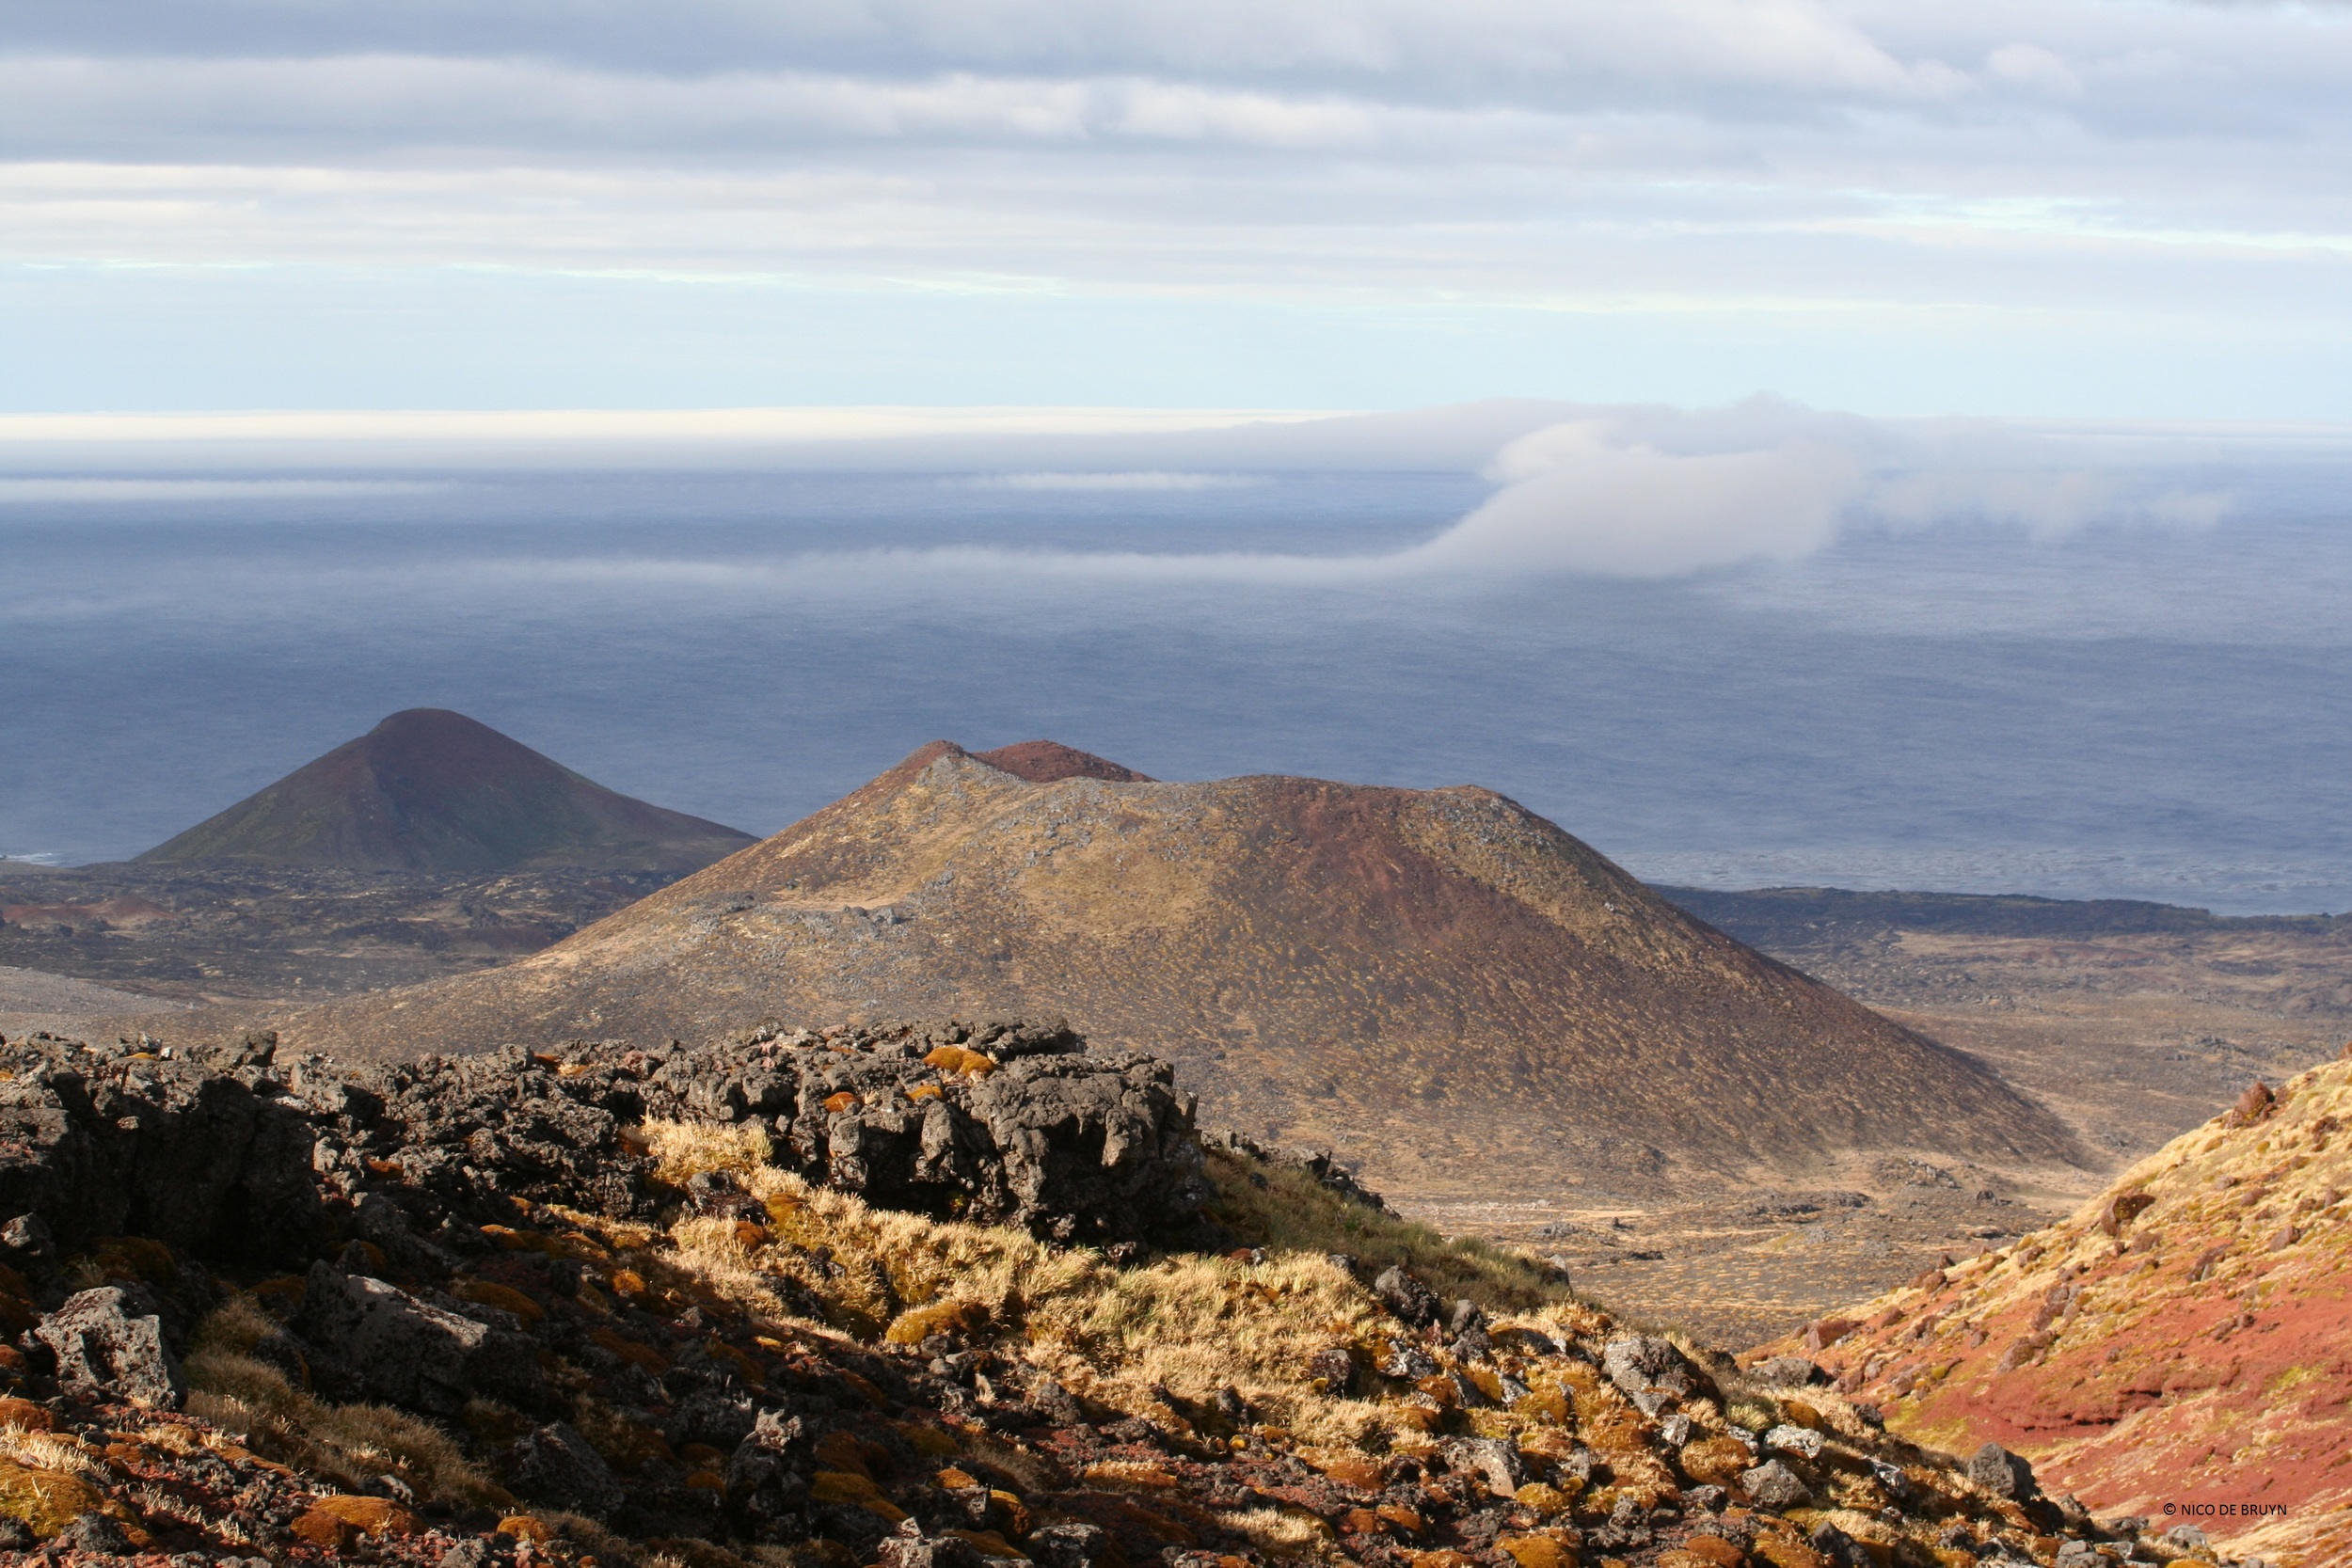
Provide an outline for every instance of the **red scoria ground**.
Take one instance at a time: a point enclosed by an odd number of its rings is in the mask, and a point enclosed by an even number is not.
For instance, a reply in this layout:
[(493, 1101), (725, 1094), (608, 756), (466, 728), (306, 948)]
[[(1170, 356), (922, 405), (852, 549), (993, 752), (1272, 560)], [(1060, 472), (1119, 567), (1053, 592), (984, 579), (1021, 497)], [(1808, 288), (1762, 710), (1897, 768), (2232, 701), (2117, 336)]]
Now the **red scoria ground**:
[(2352, 1046), (2344, 1060), (2300, 1074), (2275, 1094), (2254, 1087), (2232, 1112), (2173, 1141), (2066, 1221), (1956, 1268), (1924, 1274), (1910, 1286), (1753, 1354), (1811, 1354), (1855, 1397), (1882, 1401), (1892, 1429), (1947, 1449), (1994, 1440), (2030, 1456), (2046, 1489), (2076, 1494), (2097, 1513), (2197, 1525), (2235, 1555), (2260, 1555), (2292, 1568), (2329, 1568), (2352, 1561), (2352, 1318), (2346, 1298), (2352, 1273)]

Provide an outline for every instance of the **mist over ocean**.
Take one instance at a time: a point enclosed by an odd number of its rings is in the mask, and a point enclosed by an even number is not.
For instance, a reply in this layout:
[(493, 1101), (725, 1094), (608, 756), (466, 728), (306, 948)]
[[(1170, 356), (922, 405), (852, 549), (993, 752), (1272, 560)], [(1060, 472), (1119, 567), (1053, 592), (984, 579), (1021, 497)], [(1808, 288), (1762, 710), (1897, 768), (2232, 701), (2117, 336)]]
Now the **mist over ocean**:
[(1073, 481), (957, 475), (404, 473), (394, 479), (0, 488), (0, 853), (80, 863), (139, 852), (406, 705), (459, 708), (611, 786), (758, 832), (776, 831), (939, 736), (977, 748), (1049, 736), (1168, 779), (1282, 771), (1411, 786), (1483, 783), (1521, 800), (1649, 879), (1731, 887), (1793, 882), (2153, 898), (2246, 913), (2352, 908), (2352, 520), (2340, 467), (2232, 476), (2236, 507), (2212, 527), (2087, 527), (2055, 539), (1988, 525), (1851, 532), (1809, 559), (1632, 581), (1553, 572), (1352, 576), (1313, 562), (1397, 552), (1440, 533), (1492, 488), (1465, 473), (1156, 476)]

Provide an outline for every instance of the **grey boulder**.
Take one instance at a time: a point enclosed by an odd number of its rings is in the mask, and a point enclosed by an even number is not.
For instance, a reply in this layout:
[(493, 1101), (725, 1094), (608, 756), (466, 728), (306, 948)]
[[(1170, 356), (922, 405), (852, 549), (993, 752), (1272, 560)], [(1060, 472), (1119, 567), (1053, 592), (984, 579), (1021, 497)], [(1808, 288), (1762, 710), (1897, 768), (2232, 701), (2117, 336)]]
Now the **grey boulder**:
[(1449, 1468), (1477, 1477), (1495, 1496), (1510, 1497), (1527, 1480), (1524, 1465), (1515, 1445), (1497, 1439), (1474, 1438), (1449, 1438), (1440, 1448)]
[(1673, 1403), (1689, 1398), (1701, 1387), (1690, 1365), (1671, 1341), (1653, 1336), (1623, 1336), (1609, 1341), (1604, 1348), (1601, 1366), (1612, 1381), (1643, 1414), (1656, 1419)]
[(187, 1387), (180, 1367), (164, 1338), (161, 1318), (142, 1291), (111, 1286), (83, 1291), (68, 1299), (32, 1332), (56, 1356), (58, 1384), (68, 1391), (89, 1396), (119, 1398), (151, 1409), (177, 1409), (184, 1401)]
[(1410, 1325), (1422, 1326), (1436, 1322), (1439, 1311), (1438, 1298), (1401, 1267), (1391, 1266), (1377, 1275), (1373, 1284), (1373, 1291), (1396, 1317)]
[(1809, 1502), (1811, 1496), (1809, 1488), (1787, 1465), (1778, 1460), (1772, 1460), (1742, 1472), (1740, 1481), (1742, 1492), (1755, 1505), (1776, 1511), (1783, 1511)]
[(491, 1326), (421, 1302), (383, 1280), (342, 1274), (323, 1260), (312, 1267), (294, 1329), (298, 1336), (349, 1373), (367, 1397), (436, 1415), (455, 1416), (475, 1394), (487, 1394), (529, 1406), (542, 1394), (536, 1345), (525, 1335)]
[(1971, 1457), (1967, 1468), (1968, 1479), (1972, 1484), (1991, 1497), (2023, 1502), (2037, 1496), (2038, 1488), (2029, 1462), (1994, 1443), (1987, 1442)]
[(581, 1433), (565, 1422), (555, 1422), (539, 1428), (516, 1442), (510, 1471), (516, 1489), (525, 1497), (548, 1505), (596, 1515), (607, 1514), (624, 1501), (624, 1491), (600, 1455)]
[(1092, 1568), (1107, 1550), (1107, 1538), (1102, 1528), (1086, 1522), (1067, 1522), (1037, 1528), (1023, 1543), (1025, 1548), (1041, 1568)]

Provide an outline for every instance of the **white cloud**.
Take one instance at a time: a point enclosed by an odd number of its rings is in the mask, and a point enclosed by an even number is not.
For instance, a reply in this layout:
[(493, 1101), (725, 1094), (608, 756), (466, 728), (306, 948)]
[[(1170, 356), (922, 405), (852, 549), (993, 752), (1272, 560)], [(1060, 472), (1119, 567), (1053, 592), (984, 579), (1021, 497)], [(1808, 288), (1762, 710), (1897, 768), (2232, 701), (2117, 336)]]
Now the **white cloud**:
[(2076, 98), (2083, 92), (2083, 81), (2056, 53), (2038, 45), (2012, 43), (1994, 49), (1986, 59), (1990, 74), (1998, 82), (2025, 87), (2060, 98)]
[(2186, 529), (2211, 528), (2233, 510), (2235, 499), (2229, 491), (2164, 485), (2152, 488), (2130, 472), (2076, 469), (2050, 471), (2003, 471), (1933, 470), (1885, 477), (1871, 486), (1865, 502), (1869, 519), (1903, 530), (1957, 522), (1986, 523), (2021, 528), (2039, 540), (2055, 540), (2096, 523)]
[(1471, 515), (1408, 556), (1413, 563), (1442, 569), (1588, 573), (1606, 576), (1662, 577), (1754, 560), (1792, 560), (1813, 553), (1836, 538), (1841, 510), (1860, 489), (1862, 471), (1856, 453), (1827, 440), (1794, 440), (1749, 450), (1678, 452), (1627, 439), (1613, 421), (1576, 421), (1535, 432), (1506, 448), (1490, 470), (1506, 486)]

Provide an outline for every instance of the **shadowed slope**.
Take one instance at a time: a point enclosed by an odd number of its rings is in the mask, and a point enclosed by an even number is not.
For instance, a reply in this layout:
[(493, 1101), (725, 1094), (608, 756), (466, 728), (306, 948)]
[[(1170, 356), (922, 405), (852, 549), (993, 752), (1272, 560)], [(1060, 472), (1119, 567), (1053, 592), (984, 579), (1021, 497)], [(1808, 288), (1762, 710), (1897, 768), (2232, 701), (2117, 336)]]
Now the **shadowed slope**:
[(1341, 1145), (1379, 1176), (1427, 1192), (1605, 1182), (1634, 1191), (1678, 1173), (1801, 1169), (1852, 1148), (1922, 1147), (2027, 1161), (2067, 1158), (2072, 1146), (2055, 1119), (1969, 1062), (1687, 917), (1555, 826), (1484, 788), (1418, 792), (1269, 776), (1194, 784), (1027, 781), (938, 741), (830, 808), (538, 955), (497, 972), (319, 1010), (294, 1024), (303, 1043), (402, 1054), (578, 1035), (695, 1038), (770, 1015), (794, 1022), (894, 1015), (1064, 1014), (1100, 1048), (1136, 1047), (1179, 1060), (1213, 1121)]
[(2252, 1089), (2233, 1112), (2174, 1140), (2063, 1223), (1856, 1308), (1827, 1325), (1835, 1345), (1817, 1356), (1859, 1396), (1881, 1401), (1895, 1430), (1949, 1449), (1995, 1440), (2032, 1458), (2046, 1490), (2076, 1494), (2095, 1511), (2195, 1524), (2239, 1552), (2309, 1568), (2352, 1561), (2352, 1417), (2344, 1393), (2352, 1373), (2352, 1059), (2304, 1072), (2277, 1094)]
[(469, 718), (442, 709), (410, 709), (389, 716), (365, 736), (338, 747), (251, 797), (136, 858), (143, 862), (237, 861), (373, 870), (478, 871), (558, 866), (615, 870), (694, 870), (756, 841), (750, 834), (616, 794)]

